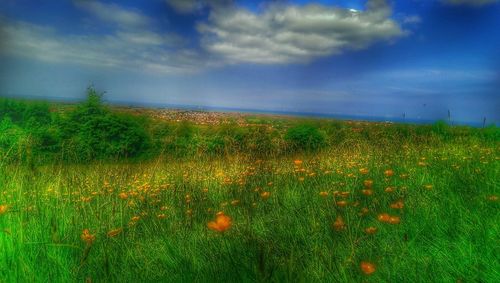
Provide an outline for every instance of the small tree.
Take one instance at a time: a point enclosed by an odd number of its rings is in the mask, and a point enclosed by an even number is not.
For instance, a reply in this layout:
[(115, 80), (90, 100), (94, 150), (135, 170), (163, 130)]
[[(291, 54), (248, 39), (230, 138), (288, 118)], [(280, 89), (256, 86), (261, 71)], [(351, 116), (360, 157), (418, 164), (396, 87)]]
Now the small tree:
[(68, 118), (62, 121), (63, 137), (74, 147), (73, 151), (77, 154), (79, 159), (108, 158), (131, 157), (139, 155), (144, 152), (150, 142), (150, 138), (145, 129), (145, 124), (139, 119), (128, 114), (111, 111), (103, 104), (102, 99), (104, 93), (97, 92), (92, 86), (87, 89), (87, 96), (86, 100), (77, 106), (75, 110), (69, 113)]

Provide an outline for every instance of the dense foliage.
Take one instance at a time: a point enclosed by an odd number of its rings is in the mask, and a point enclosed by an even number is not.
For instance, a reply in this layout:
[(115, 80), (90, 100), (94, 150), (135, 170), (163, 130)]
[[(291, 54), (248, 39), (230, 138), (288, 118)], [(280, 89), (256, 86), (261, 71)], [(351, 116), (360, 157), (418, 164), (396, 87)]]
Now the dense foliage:
[(29, 102), (4, 99), (0, 101), (0, 127), (3, 131), (0, 135), (0, 151), (6, 159), (20, 159), (29, 161), (52, 158), (57, 158), (74, 161), (83, 161), (95, 159), (101, 159), (131, 157), (136, 157), (147, 151), (150, 144), (150, 135), (146, 132), (147, 126), (147, 120), (111, 110), (102, 103), (102, 94), (97, 92), (92, 87), (87, 90), (87, 99), (75, 107), (66, 107), (65, 111), (56, 111), (44, 102)]
[[(243, 126), (235, 122), (209, 126), (195, 124), (188, 121), (180, 122), (158, 120), (145, 115), (135, 115), (109, 107), (103, 103), (102, 94), (89, 86), (86, 100), (75, 105), (51, 104), (40, 102), (6, 99), (0, 99), (0, 155), (4, 161), (25, 161), (32, 163), (55, 161), (85, 162), (90, 160), (144, 159), (160, 155), (178, 157), (215, 156), (227, 156), (236, 152), (260, 156), (277, 156), (306, 151), (318, 151), (330, 146), (341, 146), (359, 142), (374, 143), (381, 147), (388, 146), (396, 150), (405, 143), (424, 144), (447, 142), (459, 142), (472, 139), (490, 142), (500, 141), (500, 131), (498, 127), (492, 126), (482, 129), (455, 126), (451, 127), (441, 120), (433, 125), (397, 125), (382, 123), (342, 122), (327, 120), (303, 121), (305, 119), (260, 117), (246, 117), (247, 125)], [(400, 139), (399, 145), (391, 142), (394, 138)]]
[(297, 148), (302, 149), (317, 149), (323, 147), (326, 143), (326, 134), (322, 131), (313, 125), (303, 124), (304, 125), (299, 125), (289, 128), (284, 138), (292, 145)]

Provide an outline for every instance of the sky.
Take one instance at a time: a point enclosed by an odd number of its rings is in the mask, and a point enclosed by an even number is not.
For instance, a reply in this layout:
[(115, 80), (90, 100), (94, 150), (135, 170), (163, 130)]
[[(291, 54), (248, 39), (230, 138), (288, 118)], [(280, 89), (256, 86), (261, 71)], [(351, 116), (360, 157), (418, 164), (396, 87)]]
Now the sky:
[(118, 1), (96, 0), (1, 0), (0, 5), (0, 96), (52, 99), (82, 99), (89, 84), (106, 93), (104, 98), (110, 102), (146, 105), (187, 105), (192, 106), (376, 117), (395, 119), (404, 115), (409, 119), (437, 120), (446, 118), (450, 110), (453, 121), (468, 122), (482, 122), (484, 116), (491, 124), (500, 122), (500, 0), (406, 0), (396, 1), (374, 0), (286, 1), (178, 0)]

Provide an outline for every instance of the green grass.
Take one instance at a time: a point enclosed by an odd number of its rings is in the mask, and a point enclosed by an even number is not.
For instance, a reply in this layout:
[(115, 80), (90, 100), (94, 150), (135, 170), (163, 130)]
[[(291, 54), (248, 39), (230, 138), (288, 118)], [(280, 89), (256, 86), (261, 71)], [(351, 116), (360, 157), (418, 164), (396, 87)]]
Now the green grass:
[[(319, 151), (256, 158), (237, 152), (220, 156), (197, 155), (193, 158), (173, 158), (170, 154), (141, 162), (93, 162), (81, 164), (51, 163), (36, 166), (13, 162), (0, 162), (0, 205), (8, 205), (8, 210), (0, 216), (0, 282), (7, 282), (171, 282), (232, 282), (255, 281), (290, 282), (500, 282), (500, 202), (491, 196), (500, 196), (500, 159), (498, 142), (487, 142), (471, 137), (437, 142), (417, 142), (419, 135), (409, 139), (380, 139), (380, 143), (351, 139), (328, 145)], [(233, 226), (222, 234), (206, 227), (219, 210), (232, 218)], [(401, 224), (387, 224), (376, 220), (381, 212), (401, 217)], [(362, 273), (359, 266), (362, 260), (376, 264), (376, 272), (369, 276)], [(334, 191), (349, 192), (347, 207), (338, 207), (335, 202), (343, 199)], [(366, 179), (373, 180), (373, 195), (367, 196), (361, 193)], [(92, 244), (86, 244), (80, 237), (85, 228), (96, 237)], [(345, 220), (345, 229), (337, 231), (331, 226), (339, 215)], [(400, 200), (404, 202), (403, 210), (390, 209), (390, 204)], [(367, 125), (368, 134), (384, 133), (375, 125)], [(375, 235), (365, 235), (364, 229), (371, 226), (379, 228)], [(111, 239), (106, 233), (121, 227), (124, 231)], [(370, 211), (364, 217), (358, 214), (364, 206)], [(388, 168), (396, 173), (391, 177), (383, 176)], [(271, 192), (267, 200), (260, 198), (263, 191)], [(300, 167), (293, 164), (296, 159), (304, 160)], [(368, 174), (360, 174), (361, 167), (369, 169)], [(394, 187), (394, 192), (385, 192), (386, 187)], [(127, 200), (118, 196), (123, 192), (127, 194)], [(320, 192), (329, 192), (327, 197), (320, 196)], [(141, 219), (131, 223), (135, 215)]]

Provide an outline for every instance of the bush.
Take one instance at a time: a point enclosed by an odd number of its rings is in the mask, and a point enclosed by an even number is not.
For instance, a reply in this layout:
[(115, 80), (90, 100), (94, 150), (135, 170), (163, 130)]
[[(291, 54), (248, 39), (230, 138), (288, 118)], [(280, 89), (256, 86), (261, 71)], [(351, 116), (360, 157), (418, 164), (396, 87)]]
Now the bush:
[(246, 144), (249, 138), (249, 129), (246, 127), (241, 127), (235, 123), (230, 123), (232, 124), (222, 125), (219, 129), (217, 134), (223, 137), (224, 146), (227, 150), (238, 151), (247, 149)]
[(77, 139), (82, 150), (82, 154), (91, 158), (96, 157), (100, 158), (119, 157), (133, 157), (138, 155), (146, 148), (149, 139), (146, 133), (139, 123), (132, 118), (126, 115), (120, 115), (109, 113), (99, 116), (89, 117), (82, 125), (77, 135)]
[(150, 138), (145, 129), (138, 118), (131, 115), (111, 112), (102, 102), (102, 94), (97, 92), (91, 86), (87, 91), (87, 97), (86, 101), (79, 105), (74, 111), (70, 112), (68, 119), (61, 121), (62, 136), (74, 146), (74, 149), (82, 159), (91, 159), (96, 158), (100, 159), (107, 158), (134, 157), (143, 153), (150, 143)]
[(285, 136), (285, 140), (295, 149), (303, 149), (305, 150), (318, 149), (322, 147), (326, 144), (326, 135), (323, 131), (312, 125), (308, 124), (302, 124), (289, 128)]
[(246, 140), (248, 152), (256, 156), (267, 156), (277, 154), (279, 151), (279, 146), (275, 141), (278, 134), (276, 131), (267, 127), (258, 126), (249, 128), (249, 132)]

